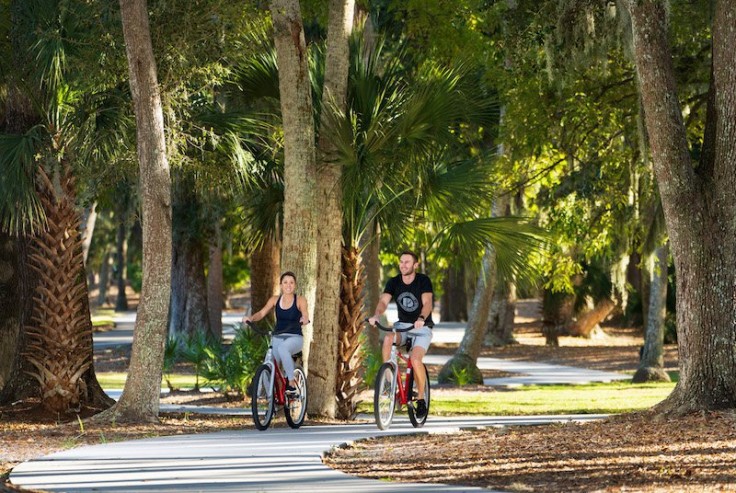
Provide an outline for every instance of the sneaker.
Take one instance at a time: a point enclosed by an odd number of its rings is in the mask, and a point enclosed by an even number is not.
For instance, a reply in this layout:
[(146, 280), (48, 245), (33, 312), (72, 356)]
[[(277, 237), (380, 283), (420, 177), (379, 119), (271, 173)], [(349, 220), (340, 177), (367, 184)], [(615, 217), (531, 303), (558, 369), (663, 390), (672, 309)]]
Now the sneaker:
[(294, 397), (298, 395), (298, 392), (297, 388), (294, 387), (288, 384), (287, 383), (286, 390), (286, 395), (290, 397)]
[(426, 403), (424, 399), (421, 399), (416, 401), (415, 410), (415, 414), (418, 419), (423, 419), (427, 414), (427, 408)]

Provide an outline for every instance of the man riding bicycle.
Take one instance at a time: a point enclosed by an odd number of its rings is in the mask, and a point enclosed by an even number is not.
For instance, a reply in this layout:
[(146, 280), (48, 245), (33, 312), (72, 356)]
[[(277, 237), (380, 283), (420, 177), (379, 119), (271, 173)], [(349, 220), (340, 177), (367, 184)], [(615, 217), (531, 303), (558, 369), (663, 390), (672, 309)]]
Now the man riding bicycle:
[(390, 279), (380, 297), (373, 316), (368, 319), (369, 323), (374, 326), (387, 309), (389, 303), (392, 299), (397, 303), (399, 322), (413, 323), (415, 328), (407, 332), (397, 333), (395, 342), (390, 336), (384, 337), (382, 351), (384, 363), (390, 359), (391, 347), (394, 342), (400, 345), (406, 344), (407, 340), (411, 340), (411, 351), (410, 356), (418, 391), (416, 406), (416, 416), (421, 419), (426, 415), (427, 409), (424, 392), (427, 376), (424, 369), (423, 358), (429, 348), (432, 337), (432, 330), (433, 290), (430, 278), (424, 274), (415, 272), (418, 266), (418, 258), (416, 254), (410, 251), (405, 251), (400, 254), (399, 267), (400, 274)]

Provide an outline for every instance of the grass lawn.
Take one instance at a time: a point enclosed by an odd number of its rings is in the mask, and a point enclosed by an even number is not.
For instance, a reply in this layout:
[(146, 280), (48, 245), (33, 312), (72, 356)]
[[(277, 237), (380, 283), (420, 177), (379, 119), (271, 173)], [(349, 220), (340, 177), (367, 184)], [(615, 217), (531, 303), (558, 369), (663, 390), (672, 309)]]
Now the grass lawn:
[[(431, 397), (430, 413), (437, 415), (535, 415), (558, 414), (612, 414), (647, 409), (666, 398), (674, 387), (674, 383), (633, 384), (624, 382), (578, 385), (529, 386), (511, 390), (488, 391), (488, 390), (474, 392), (447, 388), (433, 390)], [(359, 412), (373, 413), (372, 399), (359, 404)]]
[[(480, 390), (446, 387), (432, 389), (431, 414), (440, 415), (532, 415), (557, 414), (612, 414), (647, 409), (666, 398), (674, 387), (674, 383), (660, 383), (634, 384), (625, 382), (578, 385), (526, 386), (508, 390), (485, 389)], [(123, 372), (104, 372), (96, 374), (103, 388), (114, 389), (123, 388), (127, 374)], [(184, 389), (194, 387), (194, 375), (176, 373), (169, 376), (171, 382), (175, 387)], [(372, 392), (366, 392), (358, 410), (362, 413), (373, 414)], [(200, 377), (200, 387), (206, 387), (206, 381)]]
[[(127, 376), (127, 372), (102, 372), (100, 373), (96, 373), (97, 378), (101, 386), (106, 389), (121, 389), (124, 387)], [(177, 388), (193, 388), (195, 384), (195, 376), (190, 374), (171, 374), (168, 378), (172, 385)], [(200, 387), (205, 387), (205, 379), (201, 376), (199, 380)], [(165, 389), (166, 386), (165, 380), (162, 379), (162, 384)]]

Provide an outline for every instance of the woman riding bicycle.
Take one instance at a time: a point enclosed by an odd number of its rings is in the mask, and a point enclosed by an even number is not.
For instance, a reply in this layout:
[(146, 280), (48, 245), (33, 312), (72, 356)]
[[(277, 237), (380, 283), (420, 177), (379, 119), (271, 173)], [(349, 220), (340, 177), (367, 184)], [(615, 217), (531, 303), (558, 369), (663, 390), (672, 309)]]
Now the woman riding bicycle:
[(384, 362), (389, 360), (392, 343), (404, 345), (408, 339), (412, 339), (412, 347), (410, 355), (418, 388), (417, 409), (417, 417), (422, 418), (426, 415), (427, 409), (424, 392), (426, 375), (424, 369), (423, 358), (429, 348), (432, 337), (431, 329), (434, 325), (432, 320), (433, 300), (433, 290), (431, 281), (427, 275), (416, 272), (418, 265), (418, 258), (416, 254), (410, 251), (405, 251), (400, 254), (399, 263), (400, 274), (390, 279), (380, 297), (373, 316), (368, 319), (370, 325), (375, 325), (387, 308), (392, 298), (396, 301), (399, 317), (399, 321), (414, 324), (414, 329), (396, 335), (397, 340), (393, 341), (391, 337), (384, 337), (382, 352)]
[(294, 378), (294, 362), (292, 356), (302, 350), (303, 340), (302, 325), (309, 323), (307, 302), (305, 297), (296, 295), (296, 277), (294, 273), (289, 271), (282, 274), (280, 278), (281, 295), (271, 297), (262, 309), (250, 316), (243, 316), (243, 323), (254, 322), (261, 320), (275, 307), (276, 321), (272, 342), (273, 353), (278, 363), (285, 373), (288, 379), (286, 392), (292, 394), (296, 393), (296, 384)]

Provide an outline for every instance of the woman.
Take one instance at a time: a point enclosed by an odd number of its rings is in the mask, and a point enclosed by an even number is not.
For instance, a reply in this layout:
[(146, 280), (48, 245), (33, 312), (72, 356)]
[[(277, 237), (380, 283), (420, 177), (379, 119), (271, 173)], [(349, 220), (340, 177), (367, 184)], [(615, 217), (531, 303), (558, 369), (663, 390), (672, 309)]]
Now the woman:
[(250, 317), (244, 315), (243, 323), (261, 321), (275, 306), (276, 326), (273, 333), (272, 346), (274, 356), (288, 378), (286, 393), (296, 393), (296, 385), (294, 379), (294, 363), (292, 355), (302, 350), (303, 341), (302, 330), (302, 325), (309, 323), (306, 297), (296, 295), (296, 275), (292, 272), (284, 272), (280, 278), (281, 296), (271, 296), (263, 308)]

